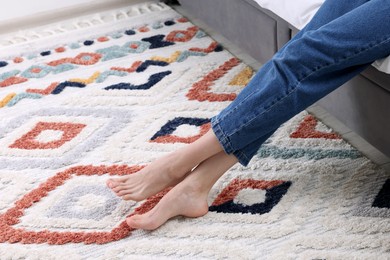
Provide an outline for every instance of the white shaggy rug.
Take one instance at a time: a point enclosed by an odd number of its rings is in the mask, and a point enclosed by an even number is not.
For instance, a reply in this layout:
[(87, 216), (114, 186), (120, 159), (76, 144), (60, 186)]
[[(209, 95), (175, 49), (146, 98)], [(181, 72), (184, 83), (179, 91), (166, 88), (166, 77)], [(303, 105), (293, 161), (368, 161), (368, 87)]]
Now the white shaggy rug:
[(154, 232), (130, 229), (124, 221), (127, 216), (145, 212), (156, 204), (158, 196), (138, 203), (120, 200), (104, 185), (107, 177), (134, 173), (154, 159), (197, 139), (209, 129), (209, 119), (230, 103), (253, 75), (253, 71), (225, 50), (194, 25), (164, 4), (146, 3), (87, 17), (72, 23), (51, 25), (23, 36), (10, 37), (3, 45), (0, 56), (0, 259), (303, 259), (390, 259), (390, 176), (368, 160), (330, 129), (304, 111), (281, 127), (263, 146), (247, 168), (236, 166), (225, 174), (213, 188), (209, 198), (210, 212), (202, 218), (192, 219), (179, 217), (171, 220)]

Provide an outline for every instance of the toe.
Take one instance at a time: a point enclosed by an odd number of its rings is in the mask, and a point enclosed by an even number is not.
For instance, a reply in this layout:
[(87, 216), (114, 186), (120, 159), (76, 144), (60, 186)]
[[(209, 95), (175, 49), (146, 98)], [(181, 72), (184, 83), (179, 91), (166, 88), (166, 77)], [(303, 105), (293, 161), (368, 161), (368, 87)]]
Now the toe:
[(121, 187), (117, 186), (113, 187), (112, 190), (116, 193), (120, 192), (122, 190)]
[(116, 193), (118, 197), (119, 196), (130, 195), (131, 194), (131, 190), (121, 190)]
[(128, 176), (123, 176), (121, 177), (115, 178), (111, 178), (106, 181), (107, 185), (109, 188), (113, 188), (119, 185), (124, 183), (128, 180)]
[(123, 200), (130, 200), (138, 202), (143, 200), (146, 199), (138, 195), (132, 193), (128, 193), (128, 194), (121, 196)]
[(116, 180), (110, 179), (106, 181), (106, 185), (111, 189), (115, 188), (117, 184), (115, 181)]
[(138, 229), (149, 230), (154, 230), (156, 229), (163, 224), (156, 220), (156, 219), (148, 217), (146, 213), (145, 215), (135, 215), (126, 219), (126, 222), (130, 227)]
[(113, 188), (112, 189), (114, 192), (119, 193), (120, 191), (128, 189), (128, 186), (123, 184), (119, 184), (117, 185)]
[(127, 225), (133, 228), (138, 228), (136, 229), (140, 228), (140, 224), (139, 221), (141, 217), (142, 219), (141, 215), (135, 215), (130, 217), (129, 216), (126, 220)]

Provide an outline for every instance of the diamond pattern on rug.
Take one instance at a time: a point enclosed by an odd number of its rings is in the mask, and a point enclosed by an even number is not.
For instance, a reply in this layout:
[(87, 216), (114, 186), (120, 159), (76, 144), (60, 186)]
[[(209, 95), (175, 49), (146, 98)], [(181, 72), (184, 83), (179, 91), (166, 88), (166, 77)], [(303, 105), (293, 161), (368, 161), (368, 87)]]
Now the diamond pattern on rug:
[(388, 203), (389, 174), (371, 162), (328, 127), (304, 111), (282, 125), (262, 146), (247, 168), (236, 165), (222, 176), (212, 188), (208, 197), (209, 213), (199, 218), (175, 217), (154, 232), (131, 229), (125, 222), (127, 216), (145, 213), (154, 207), (170, 188), (139, 202), (122, 200), (106, 186), (107, 178), (134, 174), (155, 159), (195, 141), (210, 129), (210, 120), (229, 104), (253, 77), (254, 71), (232, 55), (200, 29), (162, 3), (150, 2), (97, 14), (82, 21), (93, 27), (66, 31), (59, 37), (48, 37), (9, 47), (0, 60), (0, 259), (164, 259), (169, 258), (238, 259), (389, 259), (390, 209)]
[[(140, 170), (143, 166), (123, 166), (78, 166), (70, 168), (57, 174), (18, 200), (13, 208), (7, 210), (0, 220), (0, 242), (8, 241), (12, 243), (19, 242), (28, 244), (46, 242), (50, 244), (79, 243), (106, 243), (124, 238), (130, 235), (133, 230), (123, 221), (124, 217), (134, 214), (144, 214), (157, 203), (164, 193), (155, 195), (133, 210), (134, 202), (125, 202), (113, 196), (105, 185), (82, 185), (60, 192), (54, 192), (69, 182), (75, 182), (74, 178), (82, 177), (101, 176), (107, 174), (111, 176), (131, 174)], [(91, 225), (97, 231), (85, 233), (84, 229), (91, 229)], [(90, 205), (98, 201), (104, 205)], [(127, 204), (120, 208), (119, 204)], [(41, 204), (38, 208), (34, 204)], [(83, 204), (89, 204), (86, 208)], [(129, 211), (133, 213), (127, 215)]]
[(57, 148), (61, 146), (65, 143), (71, 140), (79, 134), (86, 125), (82, 124), (65, 123), (57, 122), (38, 122), (36, 126), (29, 132), (24, 135), (9, 146), (10, 148), (25, 149), (52, 149)]
[[(375, 179), (368, 181), (365, 176), (359, 176), (359, 179), (367, 182), (359, 185), (362, 194), (357, 201), (355, 206), (351, 211), (354, 216), (358, 216), (368, 218), (370, 217), (378, 219), (376, 223), (377, 224), (381, 223), (379, 219), (390, 219), (390, 209), (388, 201), (389, 195), (389, 185), (390, 173), (377, 175)], [(375, 173), (371, 171), (366, 171), (368, 176)]]
[[(191, 143), (195, 141), (205, 134), (210, 128), (210, 119), (194, 118), (188, 118), (178, 117), (169, 121), (164, 125), (161, 128), (156, 134), (151, 137), (150, 141), (158, 143), (174, 143), (178, 142), (185, 143)], [(193, 131), (194, 133), (188, 136), (188, 132), (192, 133), (191, 132), (188, 127), (194, 126), (199, 128), (199, 131)], [(183, 132), (186, 136), (181, 136)], [(183, 129), (186, 125), (187, 128)]]
[(373, 207), (384, 208), (390, 209), (390, 179), (387, 179), (385, 183), (383, 185), (380, 191), (376, 197), (372, 205)]
[(210, 91), (212, 89), (210, 88), (214, 83), (214, 82), (224, 76), (226, 73), (239, 64), (239, 60), (235, 58), (231, 58), (231, 59), (227, 61), (219, 67), (208, 74), (201, 80), (193, 84), (187, 95), (189, 100), (208, 101), (214, 102), (217, 101), (231, 101), (235, 99), (236, 95), (235, 93), (214, 93)]
[(311, 115), (307, 115), (298, 127), (297, 130), (292, 133), (291, 133), (290, 137), (293, 138), (315, 138), (336, 139), (341, 139), (341, 137), (336, 133), (330, 133), (316, 130), (316, 126), (318, 125), (318, 120)]
[(210, 211), (229, 213), (241, 213), (262, 214), (270, 212), (274, 206), (276, 206), (289, 189), (291, 182), (281, 181), (278, 180), (274, 181), (263, 181), (248, 179), (243, 180), (235, 179), (221, 192), (210, 207)]
[[(0, 168), (19, 169), (39, 167), (40, 168), (55, 168), (63, 165), (67, 165), (80, 159), (80, 156), (84, 153), (92, 150), (99, 145), (105, 142), (106, 138), (118, 131), (131, 120), (130, 112), (125, 110), (77, 109), (67, 108), (68, 109), (56, 108), (51, 109), (41, 109), (13, 119), (4, 127), (0, 128), (0, 144), (3, 148), (0, 152)], [(55, 132), (59, 131), (63, 133)]]
[(74, 186), (64, 198), (50, 208), (46, 215), (49, 218), (57, 218), (55, 217), (67, 218), (88, 219), (101, 220), (108, 215), (113, 212), (121, 201), (121, 200), (105, 187), (96, 185)]

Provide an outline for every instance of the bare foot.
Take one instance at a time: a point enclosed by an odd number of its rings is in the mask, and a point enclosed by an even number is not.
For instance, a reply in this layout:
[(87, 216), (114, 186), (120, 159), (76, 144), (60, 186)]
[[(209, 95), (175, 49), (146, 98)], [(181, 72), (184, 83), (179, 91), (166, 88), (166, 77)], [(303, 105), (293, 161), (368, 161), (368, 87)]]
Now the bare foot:
[(127, 224), (131, 227), (139, 229), (149, 230), (153, 230), (159, 227), (171, 218), (179, 215), (193, 218), (205, 215), (208, 211), (208, 206), (207, 201), (208, 191), (201, 188), (195, 188), (195, 186), (183, 181), (169, 191), (152, 210), (142, 215), (135, 215), (126, 219)]
[(184, 178), (191, 169), (191, 167), (184, 165), (175, 164), (176, 161), (175, 154), (170, 154), (155, 161), (136, 173), (118, 178), (112, 178), (107, 181), (107, 186), (113, 190), (116, 194), (118, 196), (122, 197), (122, 199), (127, 200), (141, 201), (155, 194), (168, 187), (174, 186)]
[(146, 213), (141, 215), (134, 215), (126, 219), (127, 224), (131, 227), (141, 229), (152, 230), (157, 228), (163, 224), (169, 219), (176, 216), (199, 217), (205, 215), (208, 211), (207, 197), (210, 190), (217, 180), (231, 167), (238, 161), (234, 156), (225, 154), (224, 152), (220, 152), (202, 163), (192, 172), (166, 194), (153, 209)]
[(126, 200), (141, 201), (159, 192), (168, 187), (174, 186), (182, 180), (193, 168), (206, 159), (223, 150), (211, 129), (210, 131), (193, 143), (185, 147), (163, 157), (150, 164), (137, 173), (119, 178), (112, 178), (107, 181), (107, 186), (113, 190), (116, 194)]

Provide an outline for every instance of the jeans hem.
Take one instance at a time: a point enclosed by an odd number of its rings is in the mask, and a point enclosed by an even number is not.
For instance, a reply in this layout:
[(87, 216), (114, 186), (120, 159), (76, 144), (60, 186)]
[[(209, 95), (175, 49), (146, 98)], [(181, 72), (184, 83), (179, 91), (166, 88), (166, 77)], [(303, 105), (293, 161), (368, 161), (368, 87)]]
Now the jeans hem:
[(237, 159), (240, 164), (244, 166), (247, 166), (250, 160), (248, 158), (243, 152), (238, 150), (234, 151), (230, 142), (223, 130), (218, 119), (214, 116), (211, 120), (211, 127), (219, 142), (223, 148), (225, 153), (229, 154), (233, 154)]
[(232, 153), (237, 159), (240, 164), (245, 167), (249, 164), (250, 160), (242, 151), (238, 150), (239, 151), (235, 151)]
[(214, 118), (211, 118), (211, 127), (213, 131), (224, 150), (227, 154), (231, 154), (234, 151), (226, 135), (222, 129), (222, 128), (219, 121), (216, 117), (212, 117)]

